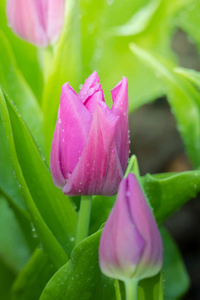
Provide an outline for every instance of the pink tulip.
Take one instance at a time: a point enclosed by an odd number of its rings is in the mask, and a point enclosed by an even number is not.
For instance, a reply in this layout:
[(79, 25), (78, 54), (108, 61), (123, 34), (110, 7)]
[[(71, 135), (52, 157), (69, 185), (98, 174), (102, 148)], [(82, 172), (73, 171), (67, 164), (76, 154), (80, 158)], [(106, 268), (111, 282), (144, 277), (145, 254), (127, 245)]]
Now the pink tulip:
[(128, 86), (127, 79), (124, 77), (111, 92), (113, 100), (113, 105), (110, 110), (104, 101), (104, 97), (97, 73), (95, 71), (85, 82), (78, 95), (75, 92), (67, 83), (63, 85), (61, 93), (61, 99), (56, 126), (52, 143), (50, 164), (54, 184), (58, 187), (63, 188), (63, 192), (67, 195), (94, 195), (98, 194), (107, 195), (111, 195), (116, 194), (119, 185), (127, 166), (129, 151), (128, 124)]
[(41, 47), (46, 47), (50, 44), (53, 45), (57, 40), (61, 32), (64, 22), (65, 0), (8, 0), (7, 5), (7, 17), (10, 25), (13, 31), (23, 39), (36, 46)]
[(99, 256), (99, 260), (101, 269), (104, 274), (110, 277), (125, 281), (132, 278), (138, 280), (156, 275), (161, 270), (163, 261), (163, 250), (161, 237), (156, 223), (152, 213), (145, 199), (145, 197), (134, 174), (129, 174), (127, 178), (123, 179), (119, 187), (118, 197), (105, 225), (100, 241)]

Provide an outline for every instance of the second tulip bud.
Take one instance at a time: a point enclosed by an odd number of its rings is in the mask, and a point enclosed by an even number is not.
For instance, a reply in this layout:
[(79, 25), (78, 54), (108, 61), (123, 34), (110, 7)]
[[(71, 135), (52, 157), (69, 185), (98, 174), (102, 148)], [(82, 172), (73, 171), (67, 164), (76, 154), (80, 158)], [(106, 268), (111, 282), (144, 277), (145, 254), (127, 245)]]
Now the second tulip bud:
[(50, 44), (53, 45), (57, 40), (61, 32), (63, 25), (64, 21), (65, 7), (65, 0), (8, 0), (7, 5), (7, 16), (9, 24), (14, 32), (18, 35), (23, 39), (36, 46), (41, 47), (46, 47)]

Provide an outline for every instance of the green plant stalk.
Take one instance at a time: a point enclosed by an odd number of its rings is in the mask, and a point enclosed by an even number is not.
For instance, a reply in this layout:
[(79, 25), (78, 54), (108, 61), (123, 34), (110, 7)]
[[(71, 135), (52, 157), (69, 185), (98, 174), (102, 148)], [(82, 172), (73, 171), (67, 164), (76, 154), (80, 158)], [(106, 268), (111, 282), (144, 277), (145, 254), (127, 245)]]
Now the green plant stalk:
[(121, 296), (119, 282), (116, 278), (115, 280), (115, 288), (116, 296), (116, 300), (121, 300)]
[(134, 279), (135, 280), (131, 279), (133, 280), (128, 280), (124, 282), (125, 286), (126, 294), (126, 300), (137, 300), (137, 295), (138, 281)]
[(91, 208), (92, 200), (92, 196), (88, 195), (86, 196), (82, 196), (81, 198), (81, 202), (80, 206), (78, 222), (77, 228), (76, 241), (76, 245), (88, 236), (88, 234), (90, 219)]

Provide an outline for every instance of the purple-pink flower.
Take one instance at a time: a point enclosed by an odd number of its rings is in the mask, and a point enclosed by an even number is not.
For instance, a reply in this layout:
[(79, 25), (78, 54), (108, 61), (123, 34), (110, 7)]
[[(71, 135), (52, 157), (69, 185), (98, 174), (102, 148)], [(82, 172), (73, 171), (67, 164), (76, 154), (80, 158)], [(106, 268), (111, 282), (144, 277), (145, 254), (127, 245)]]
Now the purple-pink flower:
[(61, 93), (61, 99), (56, 126), (52, 143), (50, 164), (54, 184), (58, 187), (63, 188), (63, 192), (67, 195), (95, 195), (99, 194), (108, 196), (116, 194), (121, 180), (126, 169), (129, 155), (128, 118), (128, 86), (127, 79), (124, 77), (111, 92), (113, 101), (113, 104), (111, 109), (105, 104), (103, 91), (101, 87), (97, 73), (93, 72), (85, 82), (78, 95), (67, 83), (63, 85)]
[(144, 195), (134, 174), (129, 174), (127, 178), (123, 179), (119, 186), (119, 190), (116, 202), (110, 214), (106, 223), (100, 240), (99, 259), (101, 269), (104, 274), (110, 277), (126, 281), (132, 278), (138, 280), (156, 275), (161, 270), (163, 261), (163, 249), (161, 237), (153, 215), (147, 203)]
[(8, 0), (7, 5), (7, 16), (9, 24), (14, 32), (22, 38), (32, 44), (39, 47), (46, 47), (50, 44), (53, 45), (57, 40), (61, 32), (63, 25), (64, 21), (65, 7), (65, 0)]

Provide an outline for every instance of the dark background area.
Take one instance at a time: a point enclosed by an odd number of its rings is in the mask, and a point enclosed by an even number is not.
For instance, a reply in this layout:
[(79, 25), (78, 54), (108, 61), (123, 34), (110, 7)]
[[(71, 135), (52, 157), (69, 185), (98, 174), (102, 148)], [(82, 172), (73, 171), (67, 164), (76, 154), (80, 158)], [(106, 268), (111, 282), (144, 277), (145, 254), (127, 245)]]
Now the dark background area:
[[(185, 153), (184, 146), (179, 133), (176, 128), (176, 123), (165, 96), (155, 101), (140, 108), (130, 116), (131, 143), (131, 153), (137, 155), (141, 173), (143, 175), (147, 173), (176, 172), (191, 170), (192, 168), (188, 159)], [(192, 199), (178, 211), (169, 218), (165, 223), (165, 225), (176, 241), (182, 255), (191, 281), (191, 285), (189, 291), (182, 299), (187, 300), (200, 300), (200, 194), (196, 199)], [(184, 32), (178, 29), (175, 33), (172, 43), (172, 48), (177, 54), (179, 65), (183, 67), (190, 68), (200, 71), (200, 60), (194, 44), (188, 38)]]

